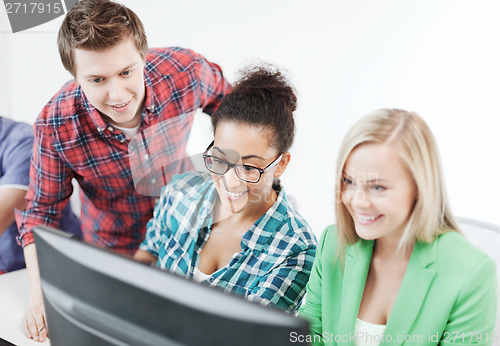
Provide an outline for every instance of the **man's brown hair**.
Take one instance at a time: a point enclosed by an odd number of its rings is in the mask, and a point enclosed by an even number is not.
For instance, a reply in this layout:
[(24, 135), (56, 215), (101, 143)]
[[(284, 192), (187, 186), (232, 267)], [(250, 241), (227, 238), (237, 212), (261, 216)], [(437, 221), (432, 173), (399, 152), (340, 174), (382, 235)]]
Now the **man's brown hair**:
[(140, 55), (145, 59), (148, 48), (147, 40), (143, 25), (137, 15), (131, 10), (123, 5), (107, 0), (81, 0), (67, 13), (59, 31), (57, 40), (59, 52), (63, 65), (74, 77), (76, 74), (76, 67), (74, 61), (74, 52), (75, 48), (100, 51), (113, 47), (124, 39), (128, 38), (132, 38)]

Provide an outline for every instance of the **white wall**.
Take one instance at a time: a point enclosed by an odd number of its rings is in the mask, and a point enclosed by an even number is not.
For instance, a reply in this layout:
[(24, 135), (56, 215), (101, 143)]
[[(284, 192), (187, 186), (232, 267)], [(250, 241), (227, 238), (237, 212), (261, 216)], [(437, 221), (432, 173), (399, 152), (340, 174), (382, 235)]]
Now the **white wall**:
[[(153, 1), (125, 0), (124, 4), (135, 10), (145, 24), (151, 46), (179, 45), (196, 50), (221, 66), (229, 79), (234, 82), (237, 69), (248, 63), (260, 60), (275, 63), (287, 70), (300, 95), (297, 113), (297, 136), (292, 152), (292, 161), (283, 179), (288, 193), (294, 196), (303, 215), (311, 224), (318, 235), (326, 225), (334, 222), (333, 207), (333, 169), (339, 145), (344, 133), (358, 118), (371, 111), (383, 107), (396, 107), (416, 111), (427, 120), (439, 143), (453, 209), (458, 216), (469, 216), (500, 225), (500, 134), (498, 129), (500, 112), (500, 47), (498, 43), (500, 30), (500, 2), (480, 0), (404, 0), (378, 1), (368, 0), (297, 1), (288, 0), (260, 1)], [(4, 7), (0, 11), (0, 112), (17, 119), (32, 122), (47, 101), (70, 76), (61, 66), (56, 47), (56, 35), (61, 18), (23, 33), (9, 34)]]

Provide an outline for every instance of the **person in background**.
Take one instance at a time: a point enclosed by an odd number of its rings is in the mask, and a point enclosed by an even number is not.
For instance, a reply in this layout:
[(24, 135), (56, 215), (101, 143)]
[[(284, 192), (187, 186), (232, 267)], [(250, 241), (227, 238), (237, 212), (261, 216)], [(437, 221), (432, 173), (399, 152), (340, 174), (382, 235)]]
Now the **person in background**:
[(336, 194), (335, 205), (337, 224), (327, 227), (321, 238), (310, 280), (307, 286), (307, 300), (298, 314), (311, 322), (310, 340), (314, 345), (331, 344), (377, 345), (382, 342), (400, 344), (436, 345), (449, 342), (460, 344), (491, 344), (496, 312), (496, 273), (494, 261), (467, 241), (461, 233), (449, 207), (438, 150), (434, 137), (423, 119), (414, 113), (395, 109), (381, 109), (365, 116), (350, 129), (343, 140), (337, 161)]
[[(32, 152), (34, 135), (32, 126), (0, 116), (0, 199), (3, 203), (0, 203), (0, 273), (14, 271), (25, 267), (25, 263), (22, 248), (17, 242), (18, 228), (15, 222), (15, 209), (23, 209), (26, 205), (25, 197), (28, 186), (30, 162)], [(59, 228), (81, 238), (80, 221), (72, 211), (70, 202), (63, 210)]]
[(316, 245), (315, 236), (306, 222), (288, 202), (279, 178), (284, 172), (291, 158), (289, 150), (293, 142), (295, 127), (293, 113), (296, 108), (296, 97), (293, 89), (279, 71), (271, 67), (254, 67), (246, 70), (232, 92), (225, 97), (217, 111), (211, 116), (214, 133), (214, 140), (204, 153), (204, 162), (209, 172), (192, 172), (176, 176), (163, 190), (152, 219), (148, 223), (146, 237), (134, 257), (138, 261), (153, 264), (182, 276), (244, 296), (249, 299), (290, 311), (296, 310), (301, 302), (313, 262)]
[(57, 218), (72, 193), (71, 179), (75, 178), (79, 183), (81, 194), (81, 216), (83, 237), (86, 241), (124, 253), (133, 254), (144, 237), (147, 221), (151, 218), (156, 196), (143, 195), (136, 191), (129, 161), (129, 144), (134, 136), (142, 136), (151, 128), (162, 130), (156, 135), (170, 139), (170, 145), (163, 149), (174, 161), (185, 156), (185, 148), (195, 112), (200, 108), (209, 115), (215, 110), (230, 86), (224, 78), (220, 67), (191, 50), (179, 48), (148, 48), (147, 39), (142, 23), (135, 13), (123, 5), (108, 0), (81, 0), (66, 14), (59, 31), (57, 43), (63, 65), (74, 77), (45, 106), (35, 122), (35, 137), (26, 210), (15, 214), (19, 228), (19, 240), (23, 246), (30, 279), (30, 305), (24, 320), (25, 335), (38, 341), (45, 341), (47, 333), (38, 267), (32, 229), (41, 224), (52, 226), (57, 225)]

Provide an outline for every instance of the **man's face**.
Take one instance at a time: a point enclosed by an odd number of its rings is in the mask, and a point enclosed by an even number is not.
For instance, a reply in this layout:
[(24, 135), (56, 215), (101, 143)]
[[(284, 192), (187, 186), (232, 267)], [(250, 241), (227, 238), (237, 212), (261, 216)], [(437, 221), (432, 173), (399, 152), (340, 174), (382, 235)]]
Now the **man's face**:
[(100, 51), (76, 49), (74, 55), (76, 70), (75, 79), (80, 85), (89, 102), (102, 114), (103, 118), (111, 124), (127, 128), (133, 128), (142, 122), (142, 109), (145, 93), (143, 73), (145, 64), (132, 39), (128, 37), (113, 47)]

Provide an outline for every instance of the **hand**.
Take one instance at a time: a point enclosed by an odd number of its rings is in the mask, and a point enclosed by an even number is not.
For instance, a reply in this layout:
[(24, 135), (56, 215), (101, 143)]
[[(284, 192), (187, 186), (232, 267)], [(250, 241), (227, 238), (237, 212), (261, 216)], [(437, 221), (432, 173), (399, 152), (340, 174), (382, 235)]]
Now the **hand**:
[(23, 319), (23, 324), (24, 332), (27, 337), (36, 341), (44, 342), (48, 336), (45, 314), (45, 310), (42, 293), (36, 251), (36, 245), (33, 243), (24, 247), (24, 254), (26, 262), (30, 284), (30, 290), (29, 307)]
[(148, 265), (154, 265), (157, 261), (157, 257), (156, 257), (147, 251), (139, 249), (138, 249), (136, 253), (134, 254), (133, 259), (139, 262), (141, 262)]
[(46, 323), (45, 313), (45, 309), (42, 297), (39, 297), (30, 299), (29, 307), (23, 319), (24, 332), (27, 337), (36, 341), (42, 342), (46, 341), (48, 335), (48, 331)]

